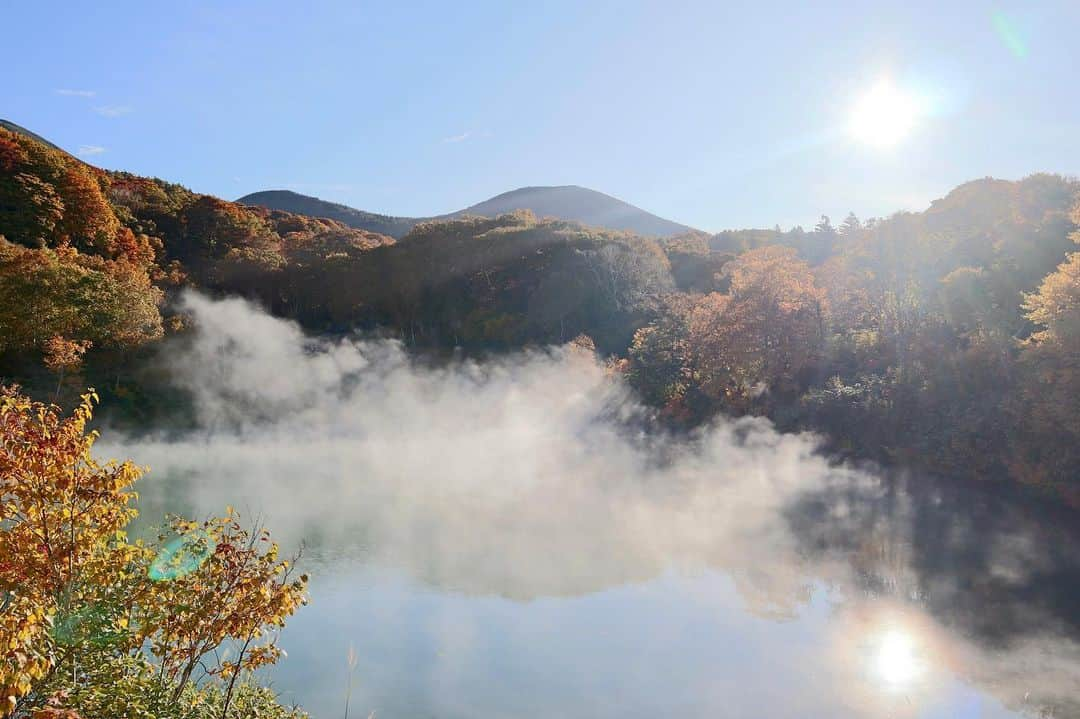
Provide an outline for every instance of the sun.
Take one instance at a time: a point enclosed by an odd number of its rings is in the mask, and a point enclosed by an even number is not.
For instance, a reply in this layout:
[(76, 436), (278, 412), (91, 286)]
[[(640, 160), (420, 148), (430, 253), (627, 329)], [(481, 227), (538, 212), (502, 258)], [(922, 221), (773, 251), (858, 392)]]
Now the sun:
[(905, 632), (893, 629), (885, 632), (880, 638), (873, 659), (873, 669), (880, 681), (890, 686), (902, 686), (908, 684), (920, 674), (921, 667), (913, 638)]
[(918, 122), (923, 111), (921, 100), (914, 94), (897, 87), (891, 81), (883, 79), (857, 100), (852, 110), (850, 118), (850, 132), (855, 139), (863, 144), (879, 148), (888, 148), (894, 146), (906, 137)]

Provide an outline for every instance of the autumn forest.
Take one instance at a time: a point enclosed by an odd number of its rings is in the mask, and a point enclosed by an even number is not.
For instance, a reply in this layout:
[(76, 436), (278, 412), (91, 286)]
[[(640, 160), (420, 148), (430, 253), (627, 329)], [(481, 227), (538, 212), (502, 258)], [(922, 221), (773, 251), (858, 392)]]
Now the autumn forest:
[(104, 412), (183, 414), (182, 399), (170, 394), (152, 359), (164, 341), (189, 330), (173, 300), (185, 287), (248, 298), (315, 333), (366, 333), (397, 338), (412, 351), (438, 357), (457, 351), (479, 356), (577, 340), (595, 348), (673, 426), (688, 429), (718, 414), (767, 416), (782, 428), (820, 431), (841, 455), (916, 467), (956, 478), (1020, 483), (1074, 505), (1080, 501), (1075, 474), (1080, 444), (1080, 253), (1078, 183), (1056, 175), (1036, 175), (1017, 181), (982, 179), (960, 186), (925, 211), (863, 221), (851, 215), (835, 225), (825, 216), (812, 230), (745, 230), (648, 238), (520, 213), (420, 224), (400, 241), (330, 220), (246, 206), (199, 194), (161, 180), (103, 171), (19, 133), (0, 129), (0, 375), (45, 399), (75, 399), (87, 385), (99, 388)]

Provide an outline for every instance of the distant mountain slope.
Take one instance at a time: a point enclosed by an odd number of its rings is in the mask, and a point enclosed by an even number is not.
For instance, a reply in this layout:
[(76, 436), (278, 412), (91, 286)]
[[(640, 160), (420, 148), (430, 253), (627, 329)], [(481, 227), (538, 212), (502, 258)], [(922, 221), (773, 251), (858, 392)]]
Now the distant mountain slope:
[(504, 193), (454, 214), (471, 214), (485, 216), (494, 216), (518, 209), (530, 209), (539, 217), (551, 216), (579, 222), (588, 225), (620, 230), (626, 230), (645, 235), (668, 236), (690, 231), (690, 227), (659, 217), (630, 204), (600, 192), (582, 186), (557, 186), (527, 187)]
[(404, 237), (422, 218), (396, 217), (363, 211), (341, 204), (331, 202), (287, 190), (269, 190), (249, 194), (236, 200), (241, 204), (262, 207), (315, 217), (322, 217), (332, 219), (354, 228), (375, 232), (397, 238)]
[(603, 193), (577, 186), (520, 187), (454, 213), (426, 218), (393, 217), (364, 211), (286, 190), (256, 192), (237, 199), (241, 204), (256, 205), (295, 213), (335, 219), (350, 226), (400, 238), (421, 221), (451, 219), (467, 215), (492, 217), (518, 209), (528, 209), (540, 217), (553, 217), (616, 230), (626, 230), (645, 235), (668, 236), (691, 231), (689, 227), (657, 216)]

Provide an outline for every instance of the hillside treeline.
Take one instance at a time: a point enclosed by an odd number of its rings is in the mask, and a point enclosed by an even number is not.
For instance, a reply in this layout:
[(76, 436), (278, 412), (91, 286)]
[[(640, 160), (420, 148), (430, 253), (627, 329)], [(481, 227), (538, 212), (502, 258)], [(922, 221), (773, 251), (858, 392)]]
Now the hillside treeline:
[(837, 229), (825, 217), (813, 232), (735, 232), (698, 240), (701, 258), (734, 253), (715, 276), (717, 287), (669, 295), (660, 314), (636, 333), (624, 364), (631, 379), (652, 402), (683, 421), (697, 422), (722, 406), (727, 412), (765, 414), (787, 429), (810, 428), (824, 432), (838, 451), (972, 479), (1012, 479), (1059, 491), (1074, 503), (1080, 501), (1080, 272), (1077, 183), (1056, 176), (1036, 175), (1019, 182), (981, 180), (963, 185), (926, 210), (863, 223), (851, 216)]
[(99, 170), (20, 134), (0, 130), (0, 299), (0, 376), (61, 391), (91, 380), (110, 398), (140, 412), (154, 402), (144, 366), (164, 335), (184, 332), (185, 320), (171, 311), (171, 299), (182, 286), (245, 296), (317, 333), (377, 332), (399, 338), (416, 351), (485, 353), (563, 342), (584, 334), (671, 423), (691, 427), (718, 413), (767, 415), (782, 427), (819, 429), (838, 452), (970, 478), (1017, 480), (1080, 502), (1080, 257), (1076, 247), (1080, 184), (1054, 175), (1035, 175), (1018, 182), (983, 179), (963, 185), (924, 211), (863, 222), (851, 215), (836, 227), (825, 217), (813, 230), (747, 230), (656, 239), (521, 213), (420, 224), (400, 241), (333, 222), (226, 202), (158, 180)]

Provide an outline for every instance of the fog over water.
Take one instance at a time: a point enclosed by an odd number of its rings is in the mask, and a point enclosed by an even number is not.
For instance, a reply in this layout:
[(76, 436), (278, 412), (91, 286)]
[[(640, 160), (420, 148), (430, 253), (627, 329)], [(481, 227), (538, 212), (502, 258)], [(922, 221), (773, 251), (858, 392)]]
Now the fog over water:
[(322, 718), (342, 715), (350, 645), (358, 656), (351, 711), (354, 716), (404, 717), (905, 716), (1080, 716), (1080, 620), (1076, 522), (1029, 519), (1023, 504), (979, 491), (838, 466), (818, 454), (813, 436), (779, 434), (764, 420), (719, 421), (689, 438), (672, 438), (655, 429), (630, 392), (591, 355), (566, 346), (480, 362), (419, 365), (392, 341), (318, 340), (238, 299), (212, 300), (191, 292), (183, 300), (197, 330), (166, 353), (178, 383), (194, 396), (199, 428), (182, 436), (164, 432), (125, 438), (106, 432), (99, 453), (128, 456), (153, 469), (139, 488), (144, 519), (174, 511), (198, 517), (234, 506), (245, 518), (263, 520), (287, 550), (305, 544), (303, 563), (312, 576), (311, 603), (292, 619), (281, 640), (290, 656), (270, 673), (276, 689)]

